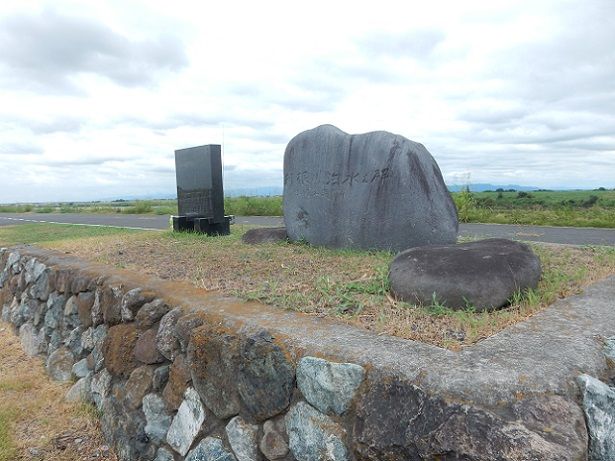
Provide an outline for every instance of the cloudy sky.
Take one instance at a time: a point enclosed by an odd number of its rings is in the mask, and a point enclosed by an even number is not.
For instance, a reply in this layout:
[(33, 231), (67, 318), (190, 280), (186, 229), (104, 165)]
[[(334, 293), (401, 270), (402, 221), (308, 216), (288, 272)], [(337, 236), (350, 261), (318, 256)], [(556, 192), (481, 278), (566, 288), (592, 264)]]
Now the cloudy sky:
[(224, 144), (224, 181), (226, 189), (281, 186), (283, 152), (288, 141), (299, 132), (328, 122), (352, 134), (384, 129), (423, 143), (437, 160), (448, 184), (474, 183), (517, 184), (544, 187), (615, 187), (615, 0), (553, 1), (318, 1), (184, 1), (180, 0), (22, 1), (3, 4), (0, 13), (0, 202), (74, 200), (175, 193), (174, 149), (210, 143)]

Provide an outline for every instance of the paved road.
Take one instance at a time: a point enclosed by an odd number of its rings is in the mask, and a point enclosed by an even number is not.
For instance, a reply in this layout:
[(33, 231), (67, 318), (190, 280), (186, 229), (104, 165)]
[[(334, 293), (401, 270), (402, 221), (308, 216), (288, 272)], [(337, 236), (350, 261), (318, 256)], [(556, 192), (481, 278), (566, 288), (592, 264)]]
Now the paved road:
[[(615, 246), (615, 229), (581, 228), (534, 226), (505, 225), (489, 224), (460, 224), (460, 236), (471, 236), (484, 238), (491, 237), (500, 237), (531, 241), (580, 245), (604, 245)], [(167, 229), (169, 224), (169, 216), (145, 215), (93, 214), (47, 214), (27, 213), (23, 214), (9, 213), (0, 213), (0, 226), (31, 222), (65, 223), (72, 224), (127, 227), (132, 228), (158, 230)], [(284, 225), (281, 217), (235, 217), (235, 224), (248, 224), (274, 227)]]
[(497, 237), (529, 241), (553, 243), (577, 245), (600, 245), (615, 246), (615, 229), (559, 227), (517, 225), (483, 224), (460, 224), (459, 236), (468, 236), (484, 238)]

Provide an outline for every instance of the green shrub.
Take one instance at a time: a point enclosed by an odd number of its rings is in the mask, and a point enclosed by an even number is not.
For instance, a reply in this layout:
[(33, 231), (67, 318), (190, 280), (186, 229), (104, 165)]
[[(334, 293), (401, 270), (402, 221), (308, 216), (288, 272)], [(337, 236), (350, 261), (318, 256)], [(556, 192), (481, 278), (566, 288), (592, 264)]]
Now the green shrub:
[(226, 197), (224, 202), (225, 204), (225, 214), (243, 216), (282, 216), (282, 196), (260, 197), (255, 197), (241, 196), (239, 197)]
[(153, 208), (151, 202), (147, 201), (135, 201), (134, 205), (126, 207), (121, 210), (122, 213), (131, 214), (145, 214), (153, 212)]
[(475, 202), (473, 195), (470, 191), (469, 187), (465, 187), (457, 194), (453, 197), (458, 213), (458, 217), (459, 221), (464, 222), (470, 222), (470, 215), (473, 210)]
[(32, 211), (33, 207), (32, 205), (0, 205), (0, 212), (7, 213), (21, 213), (28, 212)]

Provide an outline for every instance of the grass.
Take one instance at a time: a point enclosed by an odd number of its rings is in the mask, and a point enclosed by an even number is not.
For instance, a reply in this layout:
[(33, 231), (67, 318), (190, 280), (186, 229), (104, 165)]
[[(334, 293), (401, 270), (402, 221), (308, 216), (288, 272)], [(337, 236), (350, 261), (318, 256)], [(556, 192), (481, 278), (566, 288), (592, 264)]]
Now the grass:
[[(590, 283), (615, 273), (615, 247), (577, 247), (536, 244), (531, 245), (542, 260), (543, 276), (538, 289), (514, 295), (509, 308), (492, 312), (476, 312), (470, 305), (466, 310), (454, 311), (442, 305), (418, 306), (396, 300), (389, 294), (388, 267), (393, 255), (389, 253), (319, 248), (299, 243), (264, 244), (255, 246), (243, 244), (240, 237), (247, 228), (235, 225), (231, 236), (215, 237), (186, 233), (160, 232), (125, 232), (74, 238), (70, 227), (65, 227), (66, 239), (56, 234), (54, 238), (42, 241), (41, 245), (94, 261), (168, 279), (187, 280), (200, 287), (247, 300), (256, 300), (279, 308), (298, 311), (312, 316), (331, 317), (379, 333), (384, 333), (454, 349), (474, 343), (538, 312), (556, 300), (579, 292)], [(14, 242), (21, 228), (34, 225), (0, 229), (0, 245), (7, 245), (7, 236)]]
[(15, 226), (4, 226), (0, 227), (0, 245), (5, 246), (21, 244), (34, 244), (47, 243), (64, 240), (95, 238), (98, 237), (130, 234), (142, 232), (137, 230), (110, 227), (106, 227), (57, 224), (26, 224)]
[(0, 205), (0, 212), (5, 213), (24, 213), (31, 212), (35, 206), (31, 205)]
[[(0, 461), (13, 461), (35, 459), (46, 461), (72, 461), (78, 459), (93, 459), (97, 454), (101, 455), (101, 450), (104, 443), (95, 413), (85, 407), (91, 406), (81, 403), (74, 404), (64, 401), (64, 396), (71, 385), (51, 381), (46, 374), (41, 359), (26, 356), (22, 350), (19, 340), (11, 330), (10, 324), (0, 322)], [(107, 457), (102, 456), (96, 459), (118, 460), (111, 452)], [(63, 440), (63, 447), (58, 447), (57, 440)], [(39, 454), (35, 457), (31, 450), (36, 450)]]
[(577, 191), (536, 191), (528, 192), (506, 191), (470, 193), (466, 190), (451, 194), (458, 209), (459, 220), (463, 222), (561, 226), (615, 228), (615, 191), (611, 190)]
[(225, 197), (225, 210), (226, 214), (241, 216), (282, 216), (282, 196), (266, 197), (253, 197), (243, 196), (241, 197)]
[[(2, 409), (0, 412), (0, 461), (5, 461), (14, 460), (16, 457), (17, 448), (10, 434), (11, 423), (16, 417), (15, 410), (11, 409)], [(1, 388), (0, 392), (2, 392)]]

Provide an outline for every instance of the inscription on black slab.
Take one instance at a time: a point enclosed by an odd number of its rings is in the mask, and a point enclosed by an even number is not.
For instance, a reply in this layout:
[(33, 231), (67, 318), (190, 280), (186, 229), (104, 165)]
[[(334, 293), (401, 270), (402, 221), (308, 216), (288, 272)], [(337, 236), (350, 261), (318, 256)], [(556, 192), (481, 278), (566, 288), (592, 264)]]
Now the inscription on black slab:
[(224, 198), (222, 176), (221, 145), (207, 145), (177, 150), (175, 152), (175, 159), (179, 216), (211, 218), (214, 223), (224, 222)]

